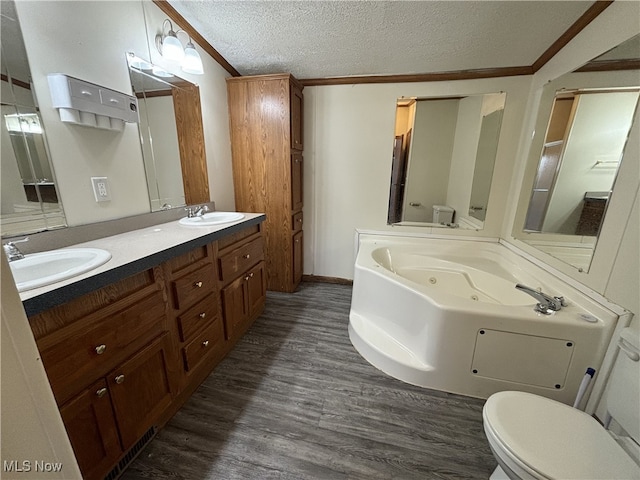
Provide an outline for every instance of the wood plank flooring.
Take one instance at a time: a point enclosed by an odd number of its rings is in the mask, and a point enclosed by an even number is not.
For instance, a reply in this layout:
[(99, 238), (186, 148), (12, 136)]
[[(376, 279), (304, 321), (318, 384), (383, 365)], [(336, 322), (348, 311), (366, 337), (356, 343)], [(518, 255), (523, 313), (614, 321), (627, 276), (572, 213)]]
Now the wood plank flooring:
[(244, 337), (122, 476), (123, 480), (157, 479), (222, 480), (245, 479), (363, 479), (487, 479), (496, 464), (482, 429), (482, 400), (411, 386), (387, 376), (365, 361), (350, 344), (347, 331), (351, 286), (303, 282), (295, 294), (268, 293), (266, 310)]

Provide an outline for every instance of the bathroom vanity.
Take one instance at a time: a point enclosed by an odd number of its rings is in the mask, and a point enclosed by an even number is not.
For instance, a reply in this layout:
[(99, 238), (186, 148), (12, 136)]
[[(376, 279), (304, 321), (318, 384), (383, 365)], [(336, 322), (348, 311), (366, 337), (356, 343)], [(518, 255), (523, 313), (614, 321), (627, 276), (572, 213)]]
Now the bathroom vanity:
[(187, 228), (173, 222), (86, 243), (82, 246), (101, 246), (113, 253), (112, 261), (77, 279), (23, 293), (23, 301), (46, 371), (84, 479), (115, 478), (188, 398), (231, 349), (263, 310), (266, 296), (266, 282), (262, 225), (265, 215), (247, 213), (243, 220), (215, 227)]

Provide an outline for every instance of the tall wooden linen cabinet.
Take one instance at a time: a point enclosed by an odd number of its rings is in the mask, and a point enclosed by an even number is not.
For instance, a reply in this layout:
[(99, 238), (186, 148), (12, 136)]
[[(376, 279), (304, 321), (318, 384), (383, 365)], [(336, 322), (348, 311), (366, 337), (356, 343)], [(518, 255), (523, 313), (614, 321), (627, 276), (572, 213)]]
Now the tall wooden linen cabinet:
[(293, 292), (301, 280), (303, 264), (303, 219), (302, 215), (303, 135), (302, 121), (303, 115), (303, 103), (302, 86), (290, 73), (229, 78), (227, 84), (236, 209), (245, 212), (266, 212), (266, 220), (263, 224), (268, 290), (288, 292)]

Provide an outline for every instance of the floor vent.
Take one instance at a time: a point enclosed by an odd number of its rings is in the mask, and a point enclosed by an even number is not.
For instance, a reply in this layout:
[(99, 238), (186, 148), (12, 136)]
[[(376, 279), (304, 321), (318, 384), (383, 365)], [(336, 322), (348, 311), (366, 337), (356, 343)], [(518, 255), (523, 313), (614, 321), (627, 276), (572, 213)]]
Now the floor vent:
[(115, 467), (105, 476), (105, 480), (115, 480), (122, 474), (127, 467), (138, 455), (149, 442), (155, 437), (157, 430), (155, 426), (153, 426), (126, 452)]

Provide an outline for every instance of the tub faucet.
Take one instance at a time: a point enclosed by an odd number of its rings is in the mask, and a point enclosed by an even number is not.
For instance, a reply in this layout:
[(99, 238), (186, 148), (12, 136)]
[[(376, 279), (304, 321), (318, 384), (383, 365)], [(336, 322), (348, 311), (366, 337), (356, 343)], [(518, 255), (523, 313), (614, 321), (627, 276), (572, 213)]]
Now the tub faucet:
[(22, 259), (24, 258), (24, 254), (19, 250), (15, 243), (22, 243), (28, 241), (29, 237), (25, 237), (25, 238), (21, 240), (11, 241), (3, 245), (3, 249), (6, 255), (9, 262)]
[(548, 315), (556, 311), (559, 311), (565, 304), (564, 297), (558, 296), (551, 296), (522, 284), (516, 284), (515, 288), (534, 297), (538, 302), (534, 308), (536, 312)]

